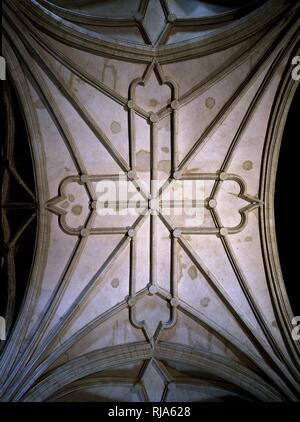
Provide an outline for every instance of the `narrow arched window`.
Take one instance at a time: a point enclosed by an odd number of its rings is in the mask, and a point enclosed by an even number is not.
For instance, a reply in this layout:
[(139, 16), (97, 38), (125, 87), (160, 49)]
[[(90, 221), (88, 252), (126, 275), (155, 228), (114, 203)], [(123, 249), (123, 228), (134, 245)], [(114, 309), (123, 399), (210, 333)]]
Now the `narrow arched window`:
[(299, 232), (298, 219), (298, 211), (293, 198), (297, 197), (299, 174), (299, 157), (296, 152), (299, 142), (300, 96), (300, 85), (296, 91), (288, 114), (281, 145), (278, 165), (276, 182), (275, 205), (276, 229), (278, 248), (281, 266), (287, 292), (294, 315), (300, 315), (300, 286), (299, 281), (294, 277), (297, 272), (298, 261), (296, 258), (296, 252), (294, 248), (294, 242), (296, 243)]
[(24, 117), (14, 86), (9, 79), (2, 82), (1, 101), (2, 118), (3, 118), (1, 142), (1, 239), (0, 316), (5, 322), (6, 339), (9, 334), (21, 307), (31, 268), (34, 253), (36, 233), (36, 196), (34, 176), (29, 140)]

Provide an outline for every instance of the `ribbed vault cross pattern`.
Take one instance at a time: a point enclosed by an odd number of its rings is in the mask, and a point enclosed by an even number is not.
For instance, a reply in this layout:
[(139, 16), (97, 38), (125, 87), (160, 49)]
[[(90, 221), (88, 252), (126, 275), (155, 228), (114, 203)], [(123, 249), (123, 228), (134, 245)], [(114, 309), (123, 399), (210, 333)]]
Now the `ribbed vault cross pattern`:
[[(164, 75), (158, 62), (154, 61), (147, 67), (143, 77), (135, 79), (130, 85), (127, 107), (129, 126), (129, 138), (127, 142), (129, 146), (129, 170), (124, 174), (104, 175), (92, 176), (87, 174), (69, 177), (60, 184), (60, 196), (48, 201), (48, 209), (59, 215), (61, 227), (66, 233), (86, 237), (92, 234), (123, 234), (131, 239), (130, 252), (130, 276), (129, 293), (127, 301), (130, 311), (130, 321), (135, 327), (143, 330), (148, 340), (152, 342), (157, 340), (162, 328), (172, 328), (176, 322), (176, 309), (179, 303), (178, 292), (178, 276), (177, 267), (178, 245), (191, 251), (192, 247), (187, 240), (181, 239), (182, 234), (189, 235), (209, 235), (225, 236), (235, 233), (239, 233), (247, 223), (247, 213), (257, 207), (262, 202), (257, 198), (252, 197), (246, 193), (246, 183), (240, 176), (229, 174), (221, 170), (216, 173), (185, 173), (186, 167), (182, 165), (184, 161), (179, 162), (177, 140), (179, 107), (177, 83)], [(141, 210), (136, 210), (141, 216), (134, 222), (132, 226), (106, 227), (104, 214), (102, 220), (103, 227), (93, 227), (90, 222), (95, 220), (95, 215), (98, 209), (99, 200), (90, 202), (90, 212), (86, 225), (82, 225), (76, 228), (68, 227), (66, 220), (68, 212), (63, 208), (67, 197), (65, 190), (68, 184), (74, 182), (85, 184), (85, 189), (92, 198), (91, 181), (97, 182), (109, 181), (119, 184), (121, 189), (126, 178), (128, 183), (132, 183), (141, 197), (139, 203)], [(210, 180), (214, 181), (213, 191), (203, 204), (191, 205), (194, 209), (206, 206), (216, 221), (215, 227), (211, 226), (205, 227), (199, 218), (195, 218), (195, 223), (194, 227), (187, 226), (177, 227), (164, 211), (167, 201), (164, 201), (164, 193), (172, 188), (179, 188), (176, 183), (189, 181)], [(224, 227), (219, 225), (217, 217), (217, 202), (215, 198), (219, 189), (219, 184), (228, 181), (235, 181), (240, 188), (239, 197), (251, 203), (240, 210), (241, 220), (235, 227)], [(147, 320), (139, 321), (134, 311), (137, 300), (147, 294), (159, 296), (169, 303), (171, 308), (170, 317), (166, 322), (158, 320), (159, 324), (154, 323), (154, 331), (149, 330), (150, 324)], [(142, 293), (136, 291), (136, 280), (137, 266), (142, 266), (148, 256), (142, 257), (142, 262), (136, 262), (136, 243), (135, 239), (137, 232), (146, 220), (148, 215), (150, 219), (149, 237), (150, 241), (149, 266), (149, 278), (146, 290)], [(138, 177), (136, 159), (136, 137), (143, 138), (143, 134), (139, 135), (135, 122), (135, 116), (139, 112), (148, 120), (150, 136), (149, 185)], [(144, 109), (138, 102), (135, 94), (136, 86), (140, 85), (151, 91), (145, 97), (155, 96), (158, 92), (154, 92), (147, 86), (151, 76), (157, 79), (157, 86), (169, 85), (170, 91), (170, 98), (167, 104), (161, 104), (161, 109), (158, 113)], [(158, 261), (157, 244), (159, 236), (158, 219), (164, 224), (170, 234), (170, 261), (169, 265), (170, 285), (168, 289), (160, 288), (159, 278), (164, 278), (166, 274), (158, 274)], [(158, 125), (161, 119), (170, 119), (170, 149), (171, 153), (170, 162), (170, 174), (163, 179), (158, 165), (159, 157)], [(191, 151), (186, 152), (190, 159), (198, 153), (201, 145), (191, 155)], [(173, 199), (170, 206), (174, 209), (184, 205), (177, 204)], [(195, 197), (195, 188), (189, 191), (191, 202)], [(109, 204), (115, 208), (123, 205), (118, 199), (115, 204)], [(234, 213), (234, 204), (230, 204), (232, 208), (229, 213)], [(115, 259), (113, 253), (110, 259)], [(197, 260), (197, 266), (201, 266)], [(114, 252), (118, 253), (119, 248)]]
[[(266, 2), (245, 20), (238, 18), (249, 11), (211, 9), (200, 1), (201, 13), (209, 9), (209, 15), (193, 16), (184, 1), (131, 1), (130, 12), (136, 7), (134, 17), (108, 18), (105, 6), (80, 4), (78, 11), (61, 2), (36, 1), (4, 2), (4, 45), (9, 67), (29, 118), (40, 210), (40, 233), (35, 266), (20, 320), (8, 343), (1, 360), (2, 396), (4, 400), (74, 400), (82, 398), (129, 400), (218, 400), (228, 396), (238, 399), (263, 400), (295, 400), (299, 393), (299, 346), (290, 339), (290, 311), (283, 284), (272, 261), (278, 262), (277, 252), (269, 252), (267, 238), (274, 244), (274, 222), (265, 215), (273, 212), (268, 191), (275, 183), (268, 171), (272, 145), (279, 145), (280, 132), (272, 133), (272, 118), (280, 119), (289, 80), (284, 78), (289, 57), (297, 47), (297, 9), (277, 1)], [(126, 182), (140, 195), (141, 215), (98, 215), (98, 182)], [(195, 204), (203, 213), (203, 221), (182, 216), (166, 216), (163, 210), (166, 193), (179, 183), (202, 182), (203, 202)], [(150, 14), (162, 15), (161, 26), (147, 23)], [(121, 21), (124, 29), (118, 42), (114, 32)], [(141, 31), (143, 41), (132, 40), (135, 27)], [(47, 33), (33, 21), (36, 16), (44, 23)], [(156, 198), (159, 206), (151, 206)], [(272, 26), (275, 16), (279, 23)]]

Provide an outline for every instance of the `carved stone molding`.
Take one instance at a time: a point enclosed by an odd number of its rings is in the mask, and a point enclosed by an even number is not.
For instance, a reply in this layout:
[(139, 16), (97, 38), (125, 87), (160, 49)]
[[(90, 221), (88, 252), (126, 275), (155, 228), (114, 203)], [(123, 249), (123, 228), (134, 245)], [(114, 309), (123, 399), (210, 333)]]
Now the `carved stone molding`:
[[(280, 269), (274, 224), (274, 192), (278, 154), (283, 129), (296, 84), (290, 77), (290, 58), (299, 53), (299, 6), (295, 2), (271, 0), (229, 9), (212, 8), (194, 1), (194, 11), (171, 0), (132, 1), (126, 10), (120, 3), (112, 15), (107, 2), (23, 0), (4, 2), (3, 45), (9, 73), (16, 86), (26, 118), (33, 156), (38, 202), (37, 248), (29, 285), (19, 318), (0, 358), (1, 401), (56, 401), (101, 398), (106, 387), (111, 398), (152, 401), (185, 400), (218, 400), (227, 397), (237, 400), (294, 401), (299, 400), (299, 344), (291, 338), (291, 311)], [(193, 218), (174, 212), (182, 209), (182, 202), (174, 194), (185, 185), (198, 182), (202, 188), (202, 199), (186, 198), (189, 207), (198, 211)], [(104, 183), (128, 184), (139, 207), (138, 214), (119, 213), (136, 207), (130, 200), (106, 199)], [(100, 213), (105, 207), (114, 211), (113, 215)]]

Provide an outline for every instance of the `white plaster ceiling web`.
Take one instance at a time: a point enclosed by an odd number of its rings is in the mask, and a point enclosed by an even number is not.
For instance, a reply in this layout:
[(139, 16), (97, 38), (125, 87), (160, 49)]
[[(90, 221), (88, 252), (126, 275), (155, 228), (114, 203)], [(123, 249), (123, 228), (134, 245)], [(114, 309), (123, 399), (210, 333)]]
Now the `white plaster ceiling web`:
[(249, 13), (261, 5), (263, 1), (251, 1), (236, 5), (224, 5), (204, 1), (192, 0), (187, 1), (183, 0), (129, 0), (125, 2), (121, 0), (90, 2), (71, 2), (38, 0), (43, 10), (49, 10), (71, 24), (74, 29), (80, 31), (84, 30), (97, 33), (104, 37), (133, 43), (155, 45), (178, 42), (208, 35), (216, 29), (229, 24), (238, 18)]
[[(147, 44), (134, 48), (129, 41), (118, 58), (120, 44), (115, 40), (109, 56), (101, 54), (108, 41), (99, 38), (94, 42), (91, 34), (69, 25), (68, 21), (81, 19), (88, 12), (98, 19), (102, 10), (110, 11), (108, 2), (81, 2), (70, 12), (66, 1), (57, 8), (47, 1), (22, 1), (18, 8), (14, 1), (5, 4), (5, 48), (12, 77), (25, 81), (17, 86), (27, 100), (26, 106), (31, 119), (33, 152), (38, 174), (42, 226), (47, 227), (45, 244), (38, 252), (45, 260), (43, 266), (35, 259), (40, 276), (33, 279), (21, 320), (8, 344), (1, 363), (3, 400), (102, 400), (106, 398), (121, 400), (222, 400), (226, 395), (237, 399), (294, 400), (299, 392), (298, 346), (290, 342), (281, 311), (284, 302), (277, 303), (271, 288), (264, 251), (264, 238), (260, 231), (265, 200), (261, 167), (265, 160), (270, 112), (280, 86), (282, 72), (277, 67), (285, 65), (295, 45), (297, 26), (292, 19), (297, 10), (276, 1), (265, 4), (286, 27), (264, 24), (254, 32), (241, 17), (242, 37), (225, 41), (224, 56), (200, 38), (183, 60), (181, 46), (174, 50), (174, 61), (170, 57), (165, 41), (153, 23), (158, 7), (167, 17), (172, 12), (190, 14), (185, 2), (131, 2), (144, 17), (135, 20)], [(97, 212), (98, 181), (128, 182), (140, 202), (140, 216), (122, 215), (99, 216)], [(164, 212), (167, 190), (179, 191), (181, 183), (200, 181), (202, 199), (195, 205), (202, 212), (193, 219), (174, 213), (180, 204), (174, 199), (169, 217)], [(197, 13), (218, 15), (219, 8), (194, 3)], [(135, 362), (136, 370), (121, 376), (123, 369)], [(45, 22), (46, 30), (31, 19), (36, 14)], [(165, 27), (172, 27), (173, 18), (167, 20), (160, 15)], [(127, 202), (111, 204), (114, 208), (130, 206)], [(42, 189), (39, 177), (46, 183), (48, 190)], [(107, 25), (116, 31), (117, 20)], [(114, 1), (116, 11), (123, 11)], [(154, 179), (159, 181), (157, 186), (150, 182)]]

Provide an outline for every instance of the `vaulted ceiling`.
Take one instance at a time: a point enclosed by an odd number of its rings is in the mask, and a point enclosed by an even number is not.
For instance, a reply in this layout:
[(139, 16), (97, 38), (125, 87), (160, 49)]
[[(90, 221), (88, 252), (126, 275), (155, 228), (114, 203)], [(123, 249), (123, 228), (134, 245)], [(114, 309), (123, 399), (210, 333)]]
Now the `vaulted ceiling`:
[[(292, 314), (282, 277), (277, 250), (274, 217), (274, 194), (277, 162), (284, 124), (297, 84), (290, 76), (291, 59), (299, 50), (299, 3), (279, 0), (241, 2), (182, 0), (80, 1), (4, 0), (4, 53), (24, 114), (31, 146), (37, 201), (37, 235), (32, 268), (19, 317), (5, 345), (0, 364), (2, 401), (148, 401), (197, 401), (248, 400), (281, 401), (299, 399), (299, 344), (291, 338)], [(129, 182), (132, 194), (139, 196), (140, 214), (116, 212), (111, 216), (99, 213), (99, 184)], [(175, 200), (169, 213), (164, 212), (166, 196), (189, 182), (199, 182), (202, 199), (197, 205), (197, 213), (189, 216), (174, 212), (178, 205)]]

